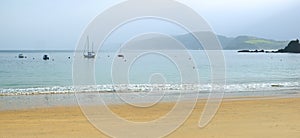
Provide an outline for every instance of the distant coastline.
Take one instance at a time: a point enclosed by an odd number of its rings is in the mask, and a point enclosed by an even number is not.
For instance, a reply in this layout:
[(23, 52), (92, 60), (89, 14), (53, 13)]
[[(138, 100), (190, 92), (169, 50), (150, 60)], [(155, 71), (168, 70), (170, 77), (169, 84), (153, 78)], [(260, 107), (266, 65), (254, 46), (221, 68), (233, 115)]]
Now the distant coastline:
[(278, 51), (272, 51), (262, 50), (264, 49), (260, 50), (240, 50), (237, 52), (242, 53), (300, 53), (300, 46), (299, 39), (294, 40), (290, 41), (288, 45), (285, 48), (277, 50)]

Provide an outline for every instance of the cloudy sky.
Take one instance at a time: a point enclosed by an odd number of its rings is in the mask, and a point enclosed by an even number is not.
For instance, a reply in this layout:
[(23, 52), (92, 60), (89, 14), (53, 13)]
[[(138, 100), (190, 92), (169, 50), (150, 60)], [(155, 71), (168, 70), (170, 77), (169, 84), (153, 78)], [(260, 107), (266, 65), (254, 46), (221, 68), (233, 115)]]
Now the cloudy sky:
[[(76, 46), (77, 42), (88, 23), (96, 16), (106, 9), (121, 1), (119, 0), (32, 0), (0, 0), (0, 50), (39, 50), (68, 49), (73, 50)], [(235, 37), (239, 35), (248, 35), (278, 40), (287, 40), (300, 38), (300, 1), (296, 0), (178, 0), (189, 6), (199, 13), (211, 26), (217, 34)]]

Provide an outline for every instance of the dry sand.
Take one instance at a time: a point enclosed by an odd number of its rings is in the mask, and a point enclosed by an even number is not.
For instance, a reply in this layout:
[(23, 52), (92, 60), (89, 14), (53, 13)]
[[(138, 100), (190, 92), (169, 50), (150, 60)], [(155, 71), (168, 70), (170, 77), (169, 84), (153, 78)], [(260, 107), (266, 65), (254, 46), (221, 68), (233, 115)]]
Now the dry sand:
[[(230, 138), (235, 137), (259, 137), (257, 138), (273, 137), (284, 138), (282, 137), (296, 138), (300, 138), (300, 98), (292, 98), (288, 99), (252, 100), (224, 101), (215, 117), (207, 127), (203, 128), (198, 128), (198, 121), (204, 106), (204, 102), (198, 102), (191, 115), (183, 125), (167, 137), (201, 137), (205, 138), (214, 137), (226, 137)], [(0, 137), (51, 137), (80, 137), (84, 138), (99, 137), (107, 137), (91, 125), (82, 113), (79, 107), (55, 107), (53, 108), (48, 108), (27, 110), (11, 111), (4, 111), (0, 112)], [(110, 107), (114, 112), (129, 120), (140, 121), (146, 121), (155, 119), (165, 114), (173, 107), (174, 103), (162, 103), (155, 106), (153, 109), (149, 110), (135, 108), (125, 105), (114, 105)]]

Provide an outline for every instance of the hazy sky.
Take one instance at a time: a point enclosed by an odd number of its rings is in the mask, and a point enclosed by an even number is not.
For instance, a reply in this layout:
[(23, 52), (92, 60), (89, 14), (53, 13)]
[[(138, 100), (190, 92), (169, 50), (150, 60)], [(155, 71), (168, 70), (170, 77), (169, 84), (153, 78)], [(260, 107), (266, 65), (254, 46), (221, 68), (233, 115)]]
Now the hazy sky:
[[(88, 23), (96, 16), (104, 10), (116, 3), (121, 1), (105, 0), (0, 0), (0, 49), (3, 50), (26, 49), (24, 50), (33, 49), (39, 50), (46, 49), (75, 49), (77, 42)], [(249, 35), (278, 40), (287, 40), (300, 38), (300, 0), (179, 0), (189, 6), (199, 13), (211, 26), (216, 33), (228, 36)]]

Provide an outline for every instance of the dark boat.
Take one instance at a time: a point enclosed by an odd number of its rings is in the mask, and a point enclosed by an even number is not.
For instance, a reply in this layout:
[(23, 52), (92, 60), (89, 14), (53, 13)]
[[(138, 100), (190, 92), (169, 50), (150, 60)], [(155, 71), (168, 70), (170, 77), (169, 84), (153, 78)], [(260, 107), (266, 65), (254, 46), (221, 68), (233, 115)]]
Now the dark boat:
[(20, 54), (19, 53), (18, 58), (24, 58), (26, 57), (22, 54)]
[(49, 60), (50, 59), (48, 55), (44, 55), (43, 58), (43, 60)]
[(124, 55), (120, 54), (117, 56), (120, 58), (124, 58)]

